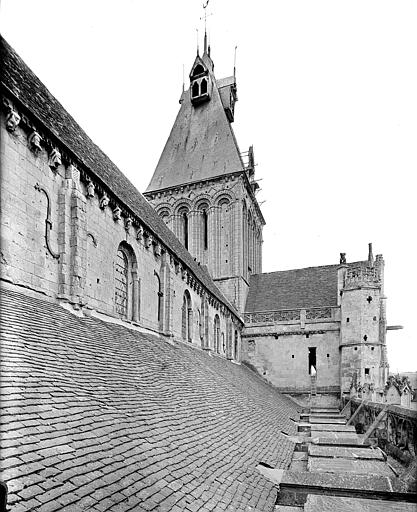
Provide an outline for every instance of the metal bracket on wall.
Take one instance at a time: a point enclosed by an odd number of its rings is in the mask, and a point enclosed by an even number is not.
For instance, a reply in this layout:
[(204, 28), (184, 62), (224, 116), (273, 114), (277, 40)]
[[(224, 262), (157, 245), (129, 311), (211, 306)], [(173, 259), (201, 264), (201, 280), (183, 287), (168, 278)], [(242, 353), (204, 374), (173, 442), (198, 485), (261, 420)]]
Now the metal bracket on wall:
[(37, 183), (36, 183), (34, 187), (37, 191), (44, 193), (47, 199), (47, 216), (45, 220), (45, 236), (46, 246), (49, 252), (54, 259), (59, 259), (60, 255), (52, 250), (50, 243), (50, 232), (52, 229), (51, 212), (50, 199), (48, 194), (46, 190)]

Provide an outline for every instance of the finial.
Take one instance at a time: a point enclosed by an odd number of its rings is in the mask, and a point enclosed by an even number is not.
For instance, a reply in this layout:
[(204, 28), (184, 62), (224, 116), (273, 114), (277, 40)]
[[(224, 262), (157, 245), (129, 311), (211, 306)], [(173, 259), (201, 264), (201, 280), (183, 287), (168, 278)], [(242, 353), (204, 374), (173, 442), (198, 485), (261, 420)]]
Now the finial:
[[(206, 9), (209, 3), (209, 0), (206, 0), (206, 2), (203, 2), (204, 15), (204, 54), (209, 54), (210, 50), (210, 49), (207, 44), (207, 16), (209, 16), (212, 14), (207, 15), (207, 13)], [(200, 18), (200, 20), (203, 19), (203, 18)]]
[(183, 94), (184, 93), (185, 87), (185, 74), (184, 63), (183, 65), (183, 70), (182, 68), (183, 74), (182, 90)]
[(197, 56), (199, 56), (199, 37), (198, 28), (196, 28), (197, 45)]
[(372, 248), (372, 243), (368, 243), (368, 265), (369, 267), (373, 267), (374, 263), (374, 260)]

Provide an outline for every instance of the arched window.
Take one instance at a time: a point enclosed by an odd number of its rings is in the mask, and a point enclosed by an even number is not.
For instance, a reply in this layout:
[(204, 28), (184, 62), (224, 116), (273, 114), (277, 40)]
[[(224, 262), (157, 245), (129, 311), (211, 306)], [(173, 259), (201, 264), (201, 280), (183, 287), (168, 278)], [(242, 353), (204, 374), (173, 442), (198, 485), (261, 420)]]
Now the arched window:
[(139, 317), (139, 284), (137, 274), (137, 267), (136, 258), (133, 250), (129, 244), (122, 242), (119, 246), (116, 255), (114, 266), (114, 302), (116, 315), (129, 320), (138, 321)]
[(220, 351), (220, 320), (218, 315), (216, 313), (214, 320), (214, 351), (217, 353), (221, 352)]
[(232, 250), (231, 246), (232, 234), (232, 225), (231, 206), (228, 198), (223, 198), (219, 201), (220, 211), (220, 260), (220, 276), (229, 276), (231, 271), (231, 260)]
[(221, 338), (222, 350), (224, 354), (226, 351), (225, 336), (224, 332), (222, 332), (221, 334)]
[(116, 262), (115, 267), (115, 299), (116, 313), (122, 317), (127, 318), (128, 310), (128, 272), (129, 268), (127, 255), (123, 249), (119, 248), (117, 252)]
[(200, 91), (201, 95), (208, 93), (207, 92), (207, 81), (204, 77), (201, 81), (200, 87)]
[(204, 69), (202, 65), (201, 64), (197, 64), (197, 65), (194, 69), (192, 75), (192, 77), (195, 77), (199, 75), (204, 73)]
[(178, 212), (179, 221), (178, 232), (178, 237), (185, 247), (187, 250), (189, 246), (189, 242), (188, 219), (188, 210), (186, 207), (182, 207)]
[(199, 86), (198, 82), (194, 82), (192, 86), (192, 97), (198, 97), (200, 95), (199, 90)]
[(208, 250), (208, 218), (207, 209), (203, 209), (202, 215), (203, 241), (203, 246), (204, 250)]
[(234, 358), (237, 362), (238, 358), (238, 332), (239, 331), (235, 330), (234, 335)]
[(191, 342), (192, 340), (192, 311), (191, 298), (188, 290), (186, 290), (183, 297), (182, 314), (182, 336), (184, 340)]

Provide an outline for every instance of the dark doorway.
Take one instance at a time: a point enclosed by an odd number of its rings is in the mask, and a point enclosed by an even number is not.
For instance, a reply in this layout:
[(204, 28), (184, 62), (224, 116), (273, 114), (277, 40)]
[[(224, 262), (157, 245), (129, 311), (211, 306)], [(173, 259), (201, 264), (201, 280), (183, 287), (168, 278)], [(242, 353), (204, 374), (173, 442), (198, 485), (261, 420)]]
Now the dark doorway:
[(313, 366), (315, 371), (316, 369), (316, 347), (309, 347), (308, 350), (308, 369), (310, 376), (311, 374), (311, 369)]

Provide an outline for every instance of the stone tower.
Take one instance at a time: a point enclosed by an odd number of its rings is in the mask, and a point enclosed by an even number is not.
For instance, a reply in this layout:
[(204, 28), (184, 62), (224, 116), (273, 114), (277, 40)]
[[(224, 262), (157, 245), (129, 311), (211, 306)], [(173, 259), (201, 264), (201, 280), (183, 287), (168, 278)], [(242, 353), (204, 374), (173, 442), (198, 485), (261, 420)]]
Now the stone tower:
[(217, 285), (238, 310), (243, 312), (251, 273), (262, 273), (262, 228), (265, 223), (258, 203), (255, 196), (258, 186), (254, 178), (254, 159), (253, 148), (242, 154), (239, 149), (231, 124), (234, 120), (234, 112), (237, 95), (235, 75), (217, 81), (214, 75), (214, 67), (206, 37), (203, 56), (197, 54), (189, 75), (189, 90), (183, 91), (180, 101), (180, 109), (145, 195), (157, 212), (198, 262), (207, 267)]
[(341, 314), (340, 357), (341, 393), (349, 393), (352, 382), (356, 382), (361, 385), (368, 384), (373, 386), (375, 390), (383, 388), (388, 376), (388, 366), (386, 348), (386, 319), (385, 306), (386, 300), (383, 289), (384, 277), (384, 261), (381, 255), (377, 255), (375, 261), (372, 252), (372, 244), (369, 244), (369, 251), (368, 260), (349, 265), (341, 264), (339, 268), (339, 281)]

